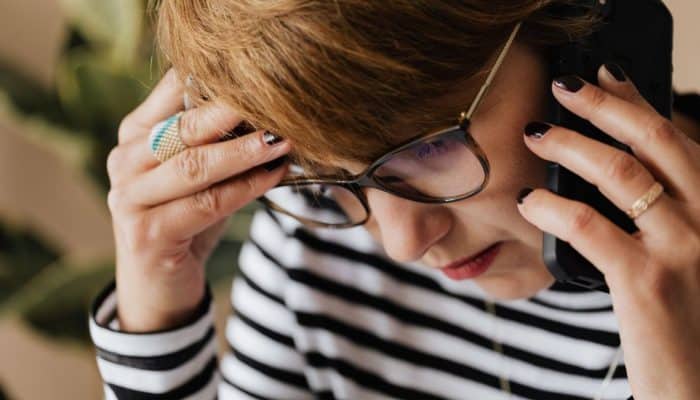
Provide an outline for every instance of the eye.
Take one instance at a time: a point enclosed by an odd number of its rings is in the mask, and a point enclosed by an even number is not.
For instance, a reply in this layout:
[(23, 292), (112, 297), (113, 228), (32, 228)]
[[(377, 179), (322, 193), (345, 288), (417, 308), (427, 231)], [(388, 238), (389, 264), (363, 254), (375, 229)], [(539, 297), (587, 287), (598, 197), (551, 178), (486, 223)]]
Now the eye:
[(449, 150), (446, 142), (442, 140), (435, 141), (421, 144), (416, 150), (416, 156), (420, 159), (424, 159), (432, 157), (437, 155), (442, 154)]

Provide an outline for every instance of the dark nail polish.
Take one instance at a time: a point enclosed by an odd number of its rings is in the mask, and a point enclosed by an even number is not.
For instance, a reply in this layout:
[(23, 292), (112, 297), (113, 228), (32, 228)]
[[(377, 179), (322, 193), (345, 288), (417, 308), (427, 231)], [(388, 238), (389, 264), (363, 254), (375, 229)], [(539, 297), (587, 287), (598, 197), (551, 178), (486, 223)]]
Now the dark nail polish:
[(517, 199), (518, 203), (518, 204), (522, 204), (524, 198), (534, 190), (531, 188), (525, 188), (520, 191), (520, 192)]
[(263, 164), (263, 168), (264, 168), (269, 172), (274, 170), (279, 167), (283, 165), (287, 159), (287, 155), (283, 156)]
[(271, 145), (277, 144), (283, 140), (281, 137), (276, 135), (271, 132), (266, 130), (264, 133), (263, 139), (266, 144)]
[(540, 122), (534, 121), (536, 122), (531, 122), (527, 124), (524, 130), (526, 136), (538, 139), (542, 138), (552, 126), (548, 124)]
[(626, 81), (626, 76), (624, 72), (621, 67), (617, 64), (613, 63), (605, 63), (604, 65), (607, 70), (618, 82), (622, 82)]
[(581, 79), (574, 75), (570, 75), (566, 76), (560, 77), (554, 80), (554, 84), (558, 87), (564, 90), (574, 93), (580, 90), (584, 86), (584, 82)]

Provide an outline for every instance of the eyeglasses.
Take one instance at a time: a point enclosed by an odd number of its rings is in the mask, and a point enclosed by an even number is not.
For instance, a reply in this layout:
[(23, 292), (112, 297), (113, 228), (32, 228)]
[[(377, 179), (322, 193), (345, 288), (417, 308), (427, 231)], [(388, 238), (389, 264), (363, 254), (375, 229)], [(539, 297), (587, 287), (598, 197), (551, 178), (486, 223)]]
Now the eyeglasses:
[(488, 183), (490, 170), (488, 159), (468, 130), (471, 118), (481, 102), (521, 26), (519, 21), (512, 31), (469, 109), (460, 113), (457, 125), (441, 130), (420, 135), (377, 159), (360, 174), (343, 178), (335, 176), (304, 177), (302, 168), (292, 164), (290, 171), (294, 176), (282, 180), (258, 199), (272, 209), (295, 218), (307, 226), (333, 228), (347, 228), (363, 224), (370, 218), (370, 208), (363, 188), (375, 188), (417, 202), (439, 204), (449, 203), (468, 198), (482, 191)]

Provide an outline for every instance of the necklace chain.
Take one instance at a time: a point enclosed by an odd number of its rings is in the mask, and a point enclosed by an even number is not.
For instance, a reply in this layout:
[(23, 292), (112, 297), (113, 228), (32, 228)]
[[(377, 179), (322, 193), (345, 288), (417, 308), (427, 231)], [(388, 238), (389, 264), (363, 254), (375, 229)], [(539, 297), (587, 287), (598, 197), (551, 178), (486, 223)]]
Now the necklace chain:
[[(606, 375), (593, 400), (601, 400), (604, 392), (611, 382), (618, 363), (622, 357), (622, 347), (618, 345), (612, 361), (609, 365)], [(499, 372), (499, 382), (501, 390), (509, 395), (509, 399), (511, 394), (510, 383), (508, 377), (503, 374), (502, 369)], [(494, 327), (498, 322), (498, 318), (495, 309), (495, 303), (490, 300), (485, 300), (485, 308), (491, 316)], [(501, 364), (504, 364), (506, 360), (505, 355), (503, 352), (502, 343), (494, 338), (491, 339), (493, 350), (500, 354)]]

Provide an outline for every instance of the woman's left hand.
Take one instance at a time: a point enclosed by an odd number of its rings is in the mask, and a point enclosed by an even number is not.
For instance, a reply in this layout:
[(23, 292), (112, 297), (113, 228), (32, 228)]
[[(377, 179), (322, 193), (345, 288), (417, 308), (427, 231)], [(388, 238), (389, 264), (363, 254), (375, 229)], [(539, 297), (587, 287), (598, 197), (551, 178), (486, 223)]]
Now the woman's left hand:
[(621, 71), (613, 71), (624, 80), (618, 80), (602, 65), (598, 73), (600, 87), (585, 82), (573, 76), (554, 80), (552, 90), (557, 100), (565, 107), (632, 149), (634, 155), (555, 125), (541, 137), (525, 136), (526, 145), (540, 157), (560, 164), (593, 184), (619, 208), (626, 211), (658, 181), (665, 190), (650, 207), (634, 220), (640, 231), (630, 235), (586, 204), (561, 197), (547, 190), (535, 190), (524, 198), (518, 207), (524, 218), (537, 227), (569, 243), (605, 275), (618, 321), (628, 377), (635, 400), (650, 399), (696, 399), (700, 391), (700, 147), (643, 99), (633, 84)]

